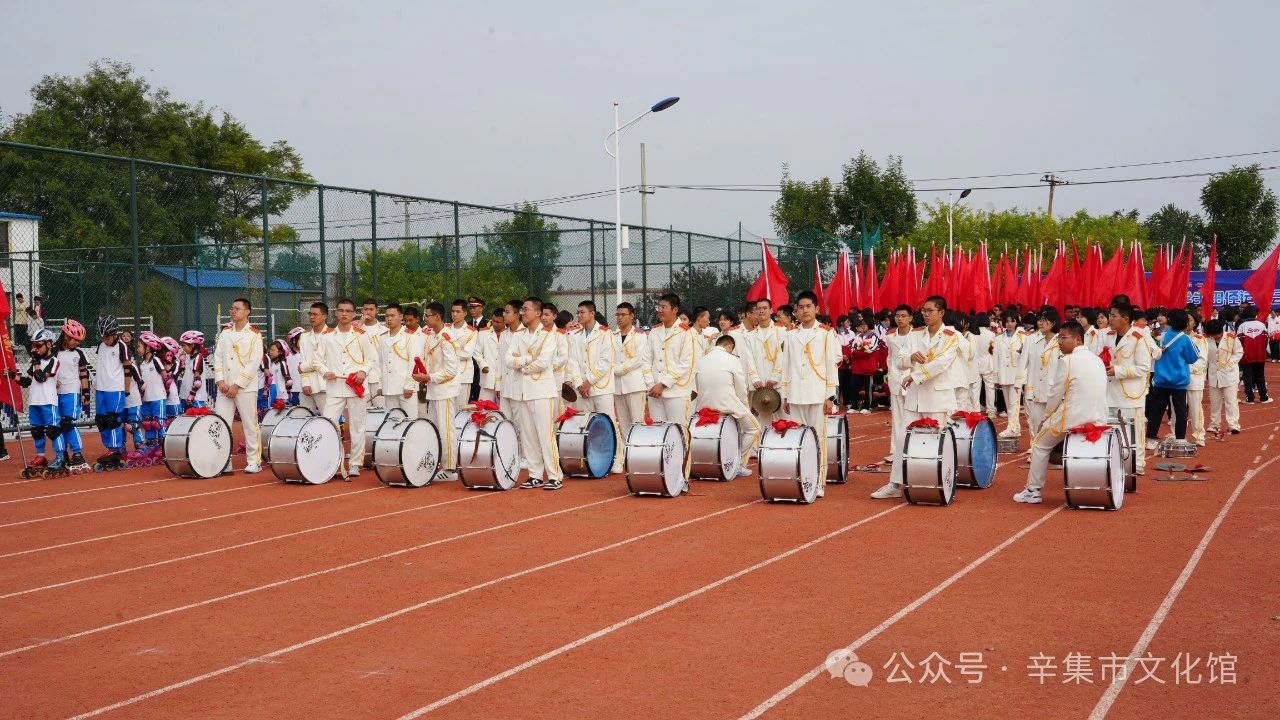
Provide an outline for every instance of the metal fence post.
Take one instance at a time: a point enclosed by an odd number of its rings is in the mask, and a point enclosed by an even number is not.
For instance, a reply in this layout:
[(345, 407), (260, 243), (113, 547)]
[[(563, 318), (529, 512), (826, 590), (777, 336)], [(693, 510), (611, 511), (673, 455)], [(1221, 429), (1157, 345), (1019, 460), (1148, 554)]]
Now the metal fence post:
[(269, 232), (268, 187), (267, 178), (264, 174), (261, 179), (260, 190), (260, 197), (262, 216), (263, 281), (264, 289), (264, 302), (266, 317), (266, 331), (270, 337), (275, 337), (271, 298), (270, 247)]
[(321, 293), (320, 293), (322, 301), (329, 296), (328, 288), (326, 258), (325, 233), (324, 190), (324, 186), (318, 186), (318, 217), (319, 229), (318, 233), (320, 261)]
[(377, 249), (377, 200), (378, 192), (373, 189), (370, 193), (371, 218), (370, 237), (371, 244), (370, 261), (370, 296), (376, 300), (378, 296)]
[(643, 226), (641, 228), (641, 269), (642, 273), (641, 284), (641, 292), (642, 296), (648, 292), (647, 275), (647, 228)]
[[(692, 234), (691, 232), (687, 232), (686, 235), (687, 243), (686, 260), (687, 274), (692, 281)], [(691, 321), (695, 319), (691, 317)]]
[(141, 276), (139, 242), (137, 183), (137, 163), (132, 158), (129, 162), (129, 193), (130, 237), (132, 250), (134, 310), (134, 330), (137, 331), (141, 315)]
[(726, 283), (726, 309), (734, 309), (733, 294), (733, 285), (736, 281), (732, 274), (732, 259), (733, 243), (731, 238), (726, 238), (726, 269), (725, 273)]
[(79, 309), (79, 317), (82, 322), (87, 322), (85, 311), (84, 276), (84, 268), (83, 259), (77, 262)]
[[(456, 273), (455, 283), (456, 295), (461, 295), (461, 280), (460, 276), (461, 270), (460, 255), (461, 257), (460, 238), (460, 221), (459, 202), (453, 201), (454, 244), (456, 253), (455, 263)], [(447, 280), (444, 285), (445, 292), (442, 295), (441, 302), (447, 302), (445, 295), (447, 295)]]
[(589, 221), (589, 246), (590, 250), (589, 254), (590, 260), (590, 285), (591, 291), (590, 295), (592, 303), (594, 304), (596, 291), (595, 268), (595, 244), (594, 221)]

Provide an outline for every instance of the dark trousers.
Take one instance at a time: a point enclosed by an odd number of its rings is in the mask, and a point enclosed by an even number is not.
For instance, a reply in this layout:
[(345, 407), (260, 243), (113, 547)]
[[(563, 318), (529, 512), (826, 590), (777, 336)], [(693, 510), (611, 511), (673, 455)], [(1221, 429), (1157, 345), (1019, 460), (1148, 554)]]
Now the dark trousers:
[(852, 390), (851, 395), (853, 409), (870, 409), (873, 405), (872, 384), (874, 375), (855, 374), (852, 374)]
[(857, 399), (853, 388), (852, 373), (846, 368), (842, 367), (838, 369), (838, 375), (840, 404), (846, 408), (852, 408)]
[(1265, 362), (1245, 363), (1240, 363), (1245, 398), (1247, 402), (1254, 402), (1255, 391), (1259, 400), (1264, 401), (1268, 399), (1265, 377)]
[(1187, 426), (1187, 390), (1167, 388), (1152, 385), (1150, 389), (1146, 401), (1145, 413), (1147, 422), (1146, 429), (1146, 435), (1148, 439), (1157, 439), (1160, 425), (1165, 415), (1165, 411), (1172, 405), (1175, 415), (1175, 438), (1185, 441)]
[(1276, 339), (1271, 339), (1268, 344), (1269, 352), (1268, 354), (1270, 359), (1274, 361), (1280, 361), (1280, 340)]

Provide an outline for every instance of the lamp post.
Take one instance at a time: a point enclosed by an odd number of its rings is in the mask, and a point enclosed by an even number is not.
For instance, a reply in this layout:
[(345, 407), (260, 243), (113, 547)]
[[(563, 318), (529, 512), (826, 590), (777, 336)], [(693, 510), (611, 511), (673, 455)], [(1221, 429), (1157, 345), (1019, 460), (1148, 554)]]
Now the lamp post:
[[(620, 144), (620, 139), (623, 132), (637, 123), (650, 113), (660, 112), (669, 108), (678, 102), (680, 98), (672, 96), (660, 101), (648, 110), (625, 123), (619, 124), (620, 103), (616, 101), (613, 104), (615, 123), (614, 131), (605, 138), (605, 150), (615, 161), (615, 287), (617, 304), (622, 304), (622, 246)], [(609, 138), (613, 138), (613, 148), (609, 147)]]
[(950, 200), (951, 195), (949, 193), (949, 202), (947, 208), (948, 212), (947, 216), (949, 236), (948, 252), (949, 256), (953, 254), (954, 242), (952, 211), (956, 203), (964, 199), (971, 194), (972, 190), (971, 188), (962, 191), (958, 199), (954, 201)]

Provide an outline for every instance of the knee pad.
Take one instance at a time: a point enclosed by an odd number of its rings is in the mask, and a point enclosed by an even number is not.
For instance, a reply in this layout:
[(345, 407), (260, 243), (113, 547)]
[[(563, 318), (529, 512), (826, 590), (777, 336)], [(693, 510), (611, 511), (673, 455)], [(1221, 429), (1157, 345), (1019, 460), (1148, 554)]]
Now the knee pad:
[(74, 428), (74, 422), (71, 417), (65, 416), (60, 419), (59, 428), (62, 433), (66, 433), (71, 432)]
[(119, 428), (122, 426), (122, 419), (119, 413), (109, 413), (106, 415), (107, 419), (107, 429), (111, 430)]
[(94, 420), (95, 425), (99, 432), (104, 432), (111, 428), (110, 419), (110, 415), (100, 413), (95, 415)]
[(43, 427), (47, 436), (52, 440), (57, 440), (62, 433), (62, 431), (59, 426), (53, 425)]
[(33, 425), (30, 430), (30, 433), (34, 441), (45, 438), (45, 426)]

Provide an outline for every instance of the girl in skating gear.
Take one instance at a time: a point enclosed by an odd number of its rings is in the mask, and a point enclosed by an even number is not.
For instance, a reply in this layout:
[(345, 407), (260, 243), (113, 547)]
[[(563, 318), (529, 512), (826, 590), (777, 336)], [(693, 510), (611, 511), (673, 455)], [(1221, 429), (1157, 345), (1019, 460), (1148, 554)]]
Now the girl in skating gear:
[[(131, 353), (129, 361), (125, 368), (126, 373), (131, 377), (132, 383), (126, 396), (124, 415), (124, 431), (132, 437), (134, 450), (125, 457), (125, 461), (129, 464), (139, 464), (148, 459), (149, 455), (144, 440), (144, 429), (141, 423), (142, 393), (145, 387), (145, 383), (141, 376), (136, 357)], [(121, 343), (126, 343), (122, 333)]]
[(203, 335), (200, 331), (187, 331), (179, 338), (184, 354), (184, 365), (179, 387), (179, 394), (183, 411), (191, 407), (207, 407), (209, 399), (205, 377), (205, 367), (208, 354)]
[[(59, 366), (57, 355), (53, 350), (54, 333), (42, 328), (32, 335), (30, 365), (18, 383), (29, 390), (29, 417), (36, 455), (22, 473), (24, 478), (40, 474), (52, 475), (67, 474), (63, 456), (64, 449), (58, 407), (57, 379)], [(45, 457), (46, 437), (52, 441), (53, 457), (51, 461)]]
[(180, 413), (180, 399), (177, 379), (179, 372), (179, 359), (181, 355), (181, 346), (179, 342), (171, 337), (166, 336), (159, 338), (165, 349), (161, 355), (164, 367), (171, 381), (167, 383), (166, 406), (166, 426)]
[(269, 346), (268, 353), (270, 360), (270, 372), (271, 382), (268, 400), (268, 405), (273, 405), (278, 398), (285, 398), (290, 405), (297, 403), (290, 396), (290, 385), (292, 381), (292, 377), (289, 372), (289, 360), (293, 353), (285, 339), (277, 339)]
[(273, 400), (274, 384), (271, 369), (272, 361), (270, 355), (270, 348), (264, 344), (262, 354), (257, 371), (257, 376), (259, 385), (257, 414), (260, 422)]
[(98, 459), (97, 465), (102, 469), (110, 469), (121, 466), (125, 453), (125, 436), (124, 427), (127, 398), (130, 390), (136, 390), (131, 355), (127, 343), (121, 341), (117, 318), (107, 315), (98, 319), (97, 328), (101, 341), (96, 350), (95, 422), (107, 452)]
[(140, 375), (142, 388), (140, 417), (142, 429), (144, 433), (148, 457), (152, 458), (159, 455), (169, 387), (171, 379), (165, 369), (159, 354), (165, 350), (160, 338), (150, 331), (145, 331), (140, 334), (136, 345), (137, 355), (137, 365)]
[(74, 423), (78, 420), (90, 405), (89, 361), (80, 346), (86, 335), (85, 326), (73, 319), (67, 319), (62, 327), (56, 353), (59, 364), (56, 384), (61, 433), (70, 455), (67, 461), (68, 469), (73, 472), (83, 472), (89, 469), (83, 455), (83, 445), (81, 435)]
[(301, 354), (300, 349), (300, 339), (305, 331), (303, 327), (295, 327), (287, 334), (287, 341), (290, 351), (287, 356), (285, 365), (288, 374), (289, 394), (289, 405), (294, 406), (299, 404), (301, 387), (298, 380), (301, 376), (300, 367)]

